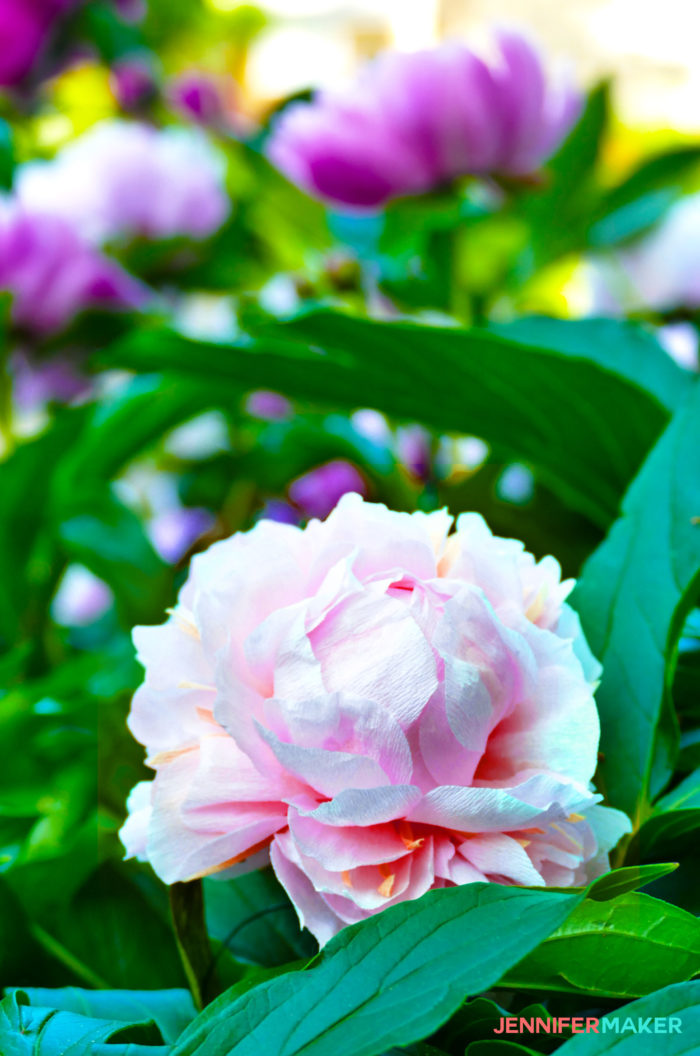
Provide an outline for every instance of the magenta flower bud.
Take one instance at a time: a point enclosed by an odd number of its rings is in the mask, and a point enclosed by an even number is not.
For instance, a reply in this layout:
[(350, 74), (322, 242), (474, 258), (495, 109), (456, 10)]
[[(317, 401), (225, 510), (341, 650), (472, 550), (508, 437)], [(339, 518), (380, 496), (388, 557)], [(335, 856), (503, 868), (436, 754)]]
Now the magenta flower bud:
[(133, 56), (116, 63), (112, 68), (111, 77), (111, 84), (114, 95), (121, 108), (128, 112), (136, 111), (155, 97), (157, 86), (152, 68), (148, 60), (137, 56)]
[(290, 105), (275, 123), (267, 149), (272, 160), (293, 182), (333, 205), (374, 210), (393, 198), (427, 192), (460, 176), (498, 174), (517, 178), (535, 172), (557, 147), (580, 113), (581, 97), (571, 87), (548, 84), (539, 55), (530, 43), (514, 32), (501, 32), (496, 36), (497, 56), (488, 62), (460, 43), (447, 43), (435, 49), (406, 54), (388, 52), (366, 68), (355, 84), (344, 93), (321, 93), (313, 102)]
[(289, 400), (280, 394), (265, 390), (259, 390), (250, 393), (246, 400), (245, 407), (248, 414), (252, 417), (266, 421), (276, 421), (288, 419), (292, 414), (292, 406)]
[(222, 95), (217, 79), (210, 75), (196, 71), (192, 71), (181, 75), (172, 81), (169, 90), (169, 98), (174, 108), (186, 119), (204, 125), (215, 125), (223, 119), (225, 111)]
[(0, 291), (9, 292), (12, 298), (12, 320), (18, 325), (37, 334), (43, 334), (58, 331), (80, 312), (87, 309), (135, 309), (141, 307), (147, 298), (147, 289), (122, 269), (119, 265), (82, 240), (69, 223), (59, 218), (26, 211), (15, 203), (9, 203), (0, 212)]
[(349, 462), (342, 460), (334, 460), (307, 473), (293, 481), (289, 487), (289, 497), (303, 512), (307, 517), (324, 519), (346, 493), (354, 492), (366, 498), (367, 489), (364, 479), (356, 468)]

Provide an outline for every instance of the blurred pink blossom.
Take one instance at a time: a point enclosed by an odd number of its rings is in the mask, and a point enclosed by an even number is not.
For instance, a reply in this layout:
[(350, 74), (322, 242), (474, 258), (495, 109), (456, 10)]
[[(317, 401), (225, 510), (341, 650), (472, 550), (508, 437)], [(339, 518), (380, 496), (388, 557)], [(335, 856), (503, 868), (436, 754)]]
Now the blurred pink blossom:
[(159, 129), (140, 122), (114, 119), (100, 122), (57, 154), (54, 160), (30, 162), (19, 169), (15, 183), (16, 194), (27, 207), (66, 219), (92, 241), (102, 242), (124, 237), (132, 238), (165, 239), (180, 236), (202, 239), (211, 235), (223, 224), (231, 209), (225, 186), (225, 161), (201, 130), (177, 128)]
[(10, 292), (12, 299), (12, 318), (17, 325), (36, 333), (48, 333), (59, 330), (84, 309), (120, 309), (141, 307), (147, 299), (147, 290), (117, 264), (81, 239), (70, 224), (58, 217), (28, 211), (13, 201), (0, 202), (0, 291)]
[(557, 147), (580, 114), (581, 96), (567, 84), (555, 85), (547, 81), (540, 56), (529, 42), (516, 33), (503, 31), (495, 35), (496, 54), (487, 62), (461, 43), (450, 42), (428, 51), (383, 54), (363, 71), (356, 83), (344, 92), (323, 92), (313, 102), (291, 104), (274, 124), (268, 147), (270, 158), (294, 183), (336, 205), (360, 209), (376, 209), (392, 198), (426, 192), (463, 175), (500, 174), (519, 178), (535, 172)]

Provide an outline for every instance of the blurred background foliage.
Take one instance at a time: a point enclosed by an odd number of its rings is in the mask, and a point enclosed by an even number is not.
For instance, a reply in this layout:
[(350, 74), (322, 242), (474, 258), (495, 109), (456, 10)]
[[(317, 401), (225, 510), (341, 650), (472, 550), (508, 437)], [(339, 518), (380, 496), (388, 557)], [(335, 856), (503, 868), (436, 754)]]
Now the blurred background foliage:
[[(164, 890), (148, 869), (123, 860), (117, 836), (128, 790), (147, 773), (125, 722), (131, 695), (142, 677), (129, 638), (134, 623), (159, 623), (183, 581), (191, 554), (267, 515), (295, 523), (326, 514), (344, 491), (357, 490), (396, 509), (479, 510), (497, 534), (518, 537), (538, 556), (554, 553), (567, 576), (576, 576), (614, 518), (620, 498), (697, 366), (697, 304), (680, 295), (659, 307), (630, 292), (625, 262), (680, 202), (700, 189), (700, 146), (688, 127), (634, 125), (608, 80), (589, 80), (587, 103), (573, 131), (534, 181), (465, 180), (421, 197), (397, 200), (376, 216), (340, 215), (295, 188), (265, 159), (264, 142), (270, 116), (286, 105), (274, 59), (285, 51), (290, 94), (315, 87), (303, 74), (309, 39), (343, 41), (348, 65), (390, 43), (392, 27), (407, 28), (406, 4), (389, 19), (333, 20), (315, 9), (296, 22), (282, 3), (265, 10), (235, 3), (151, 0), (142, 11), (101, 0), (71, 10), (53, 34), (39, 73), (0, 95), (0, 180), (8, 190), (24, 163), (54, 154), (104, 118), (140, 117), (164, 127), (199, 124), (223, 158), (230, 215), (209, 237), (119, 238), (107, 244), (111, 256), (152, 291), (146, 309), (116, 314), (84, 312), (47, 335), (13, 323), (6, 305), (2, 379), (3, 460), (0, 464), (0, 727), (3, 749), (0, 807), (0, 983), (147, 988), (185, 985)], [(250, 963), (273, 967), (312, 952), (272, 876), (261, 872), (226, 884), (206, 883), (210, 935), (223, 946), (216, 969), (230, 982)], [(681, 734), (674, 788), (700, 765), (700, 624), (691, 612), (672, 691)], [(694, 860), (699, 795), (695, 785), (671, 809), (649, 819), (627, 851), (629, 860)], [(366, 316), (390, 320), (410, 316), (430, 331), (444, 358), (433, 358), (414, 330), (386, 346), (361, 327)], [(562, 394), (561, 418), (538, 424), (517, 413), (549, 384)], [(659, 892), (697, 911), (698, 887), (684, 870), (657, 882)], [(194, 70), (209, 77), (214, 96), (179, 96), (175, 87)], [(460, 346), (455, 325), (480, 327), (481, 359)], [(487, 398), (471, 375), (488, 363), (498, 379)], [(605, 423), (626, 422), (625, 450), (612, 450)], [(607, 369), (604, 381), (577, 368), (581, 349)], [(588, 421), (565, 404), (566, 392), (584, 408), (598, 400), (598, 417)], [(601, 315), (610, 319), (571, 329), (571, 318)], [(518, 355), (529, 347), (540, 354), (518, 369)], [(459, 5), (446, 5), (441, 17), (458, 19)], [(339, 352), (325, 366), (316, 348)], [(568, 485), (561, 465), (577, 464)], [(697, 246), (686, 267), (700, 268)], [(628, 382), (646, 394), (631, 399)]]

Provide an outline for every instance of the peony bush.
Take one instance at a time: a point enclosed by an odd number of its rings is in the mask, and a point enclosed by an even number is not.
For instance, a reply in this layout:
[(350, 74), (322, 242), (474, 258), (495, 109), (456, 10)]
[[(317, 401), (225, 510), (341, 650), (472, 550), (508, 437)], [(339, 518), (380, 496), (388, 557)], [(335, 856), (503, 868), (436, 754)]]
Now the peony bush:
[[(631, 74), (611, 35), (604, 67), (620, 68), (623, 84), (593, 82), (598, 36), (582, 13), (578, 46), (569, 44), (570, 12), (552, 3), (525, 26), (480, 27), (409, 51), (379, 46), (417, 29), (408, 5), (376, 5), (346, 32), (356, 5), (296, 15), (297, 4), (175, 3), (169, 0), (0, 0), (0, 931), (0, 1056), (546, 1056), (691, 1056), (700, 1035), (700, 860), (700, 408), (696, 230), (700, 145), (685, 114), (683, 130), (643, 128), (629, 102), (653, 55)], [(654, 113), (672, 113), (670, 78), (654, 79)], [(436, 26), (460, 21), (459, 5), (435, 5)], [(693, 39), (685, 11), (677, 29)]]

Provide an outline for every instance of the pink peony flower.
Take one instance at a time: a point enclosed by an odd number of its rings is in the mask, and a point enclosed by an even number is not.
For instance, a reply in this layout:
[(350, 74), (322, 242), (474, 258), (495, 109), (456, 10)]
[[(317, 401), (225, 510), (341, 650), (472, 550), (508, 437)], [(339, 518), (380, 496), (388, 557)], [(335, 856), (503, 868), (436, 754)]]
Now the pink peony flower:
[(8, 201), (0, 205), (0, 290), (12, 295), (12, 318), (15, 323), (36, 333), (48, 333), (59, 330), (81, 311), (90, 308), (116, 309), (141, 307), (146, 298), (146, 289), (117, 264), (83, 241), (68, 223), (56, 217), (28, 212), (14, 202)]
[(525, 39), (513, 32), (501, 32), (496, 40), (498, 54), (488, 63), (460, 43), (448, 43), (432, 50), (407, 54), (389, 53), (374, 61), (346, 93), (322, 93), (311, 103), (297, 103), (286, 109), (274, 125), (268, 149), (272, 161), (292, 180), (311, 193), (341, 206), (373, 210), (395, 197), (423, 193), (461, 176), (497, 173), (523, 177), (539, 168), (564, 138), (580, 112), (581, 98), (572, 88), (548, 86), (538, 53)]
[(147, 677), (135, 695), (128, 725), (145, 747), (156, 778), (135, 787), (122, 836), (128, 855), (149, 860), (165, 883), (253, 867), (269, 860), (303, 922), (323, 943), (343, 926), (434, 888), (479, 881), (526, 885), (576, 885), (608, 869), (607, 852), (630, 827), (622, 813), (602, 806), (590, 783), (596, 764), (600, 725), (592, 693), (601, 670), (584, 641), (577, 616), (564, 600), (573, 583), (560, 581), (560, 567), (550, 556), (537, 563), (517, 541), (494, 537), (479, 514), (460, 516), (454, 533), (448, 513), (397, 513), (347, 494), (325, 522), (313, 521), (303, 530), (265, 520), (196, 556), (176, 607), (165, 625), (136, 629), (135, 640)]
[(120, 237), (158, 239), (186, 236), (197, 239), (206, 238), (219, 228), (228, 215), (231, 206), (225, 189), (224, 160), (200, 130), (175, 128), (159, 129), (140, 122), (111, 120), (101, 122), (66, 147), (51, 162), (35, 161), (20, 167), (15, 183), (17, 197), (29, 208), (59, 216), (71, 222), (90, 240), (100, 242)]

